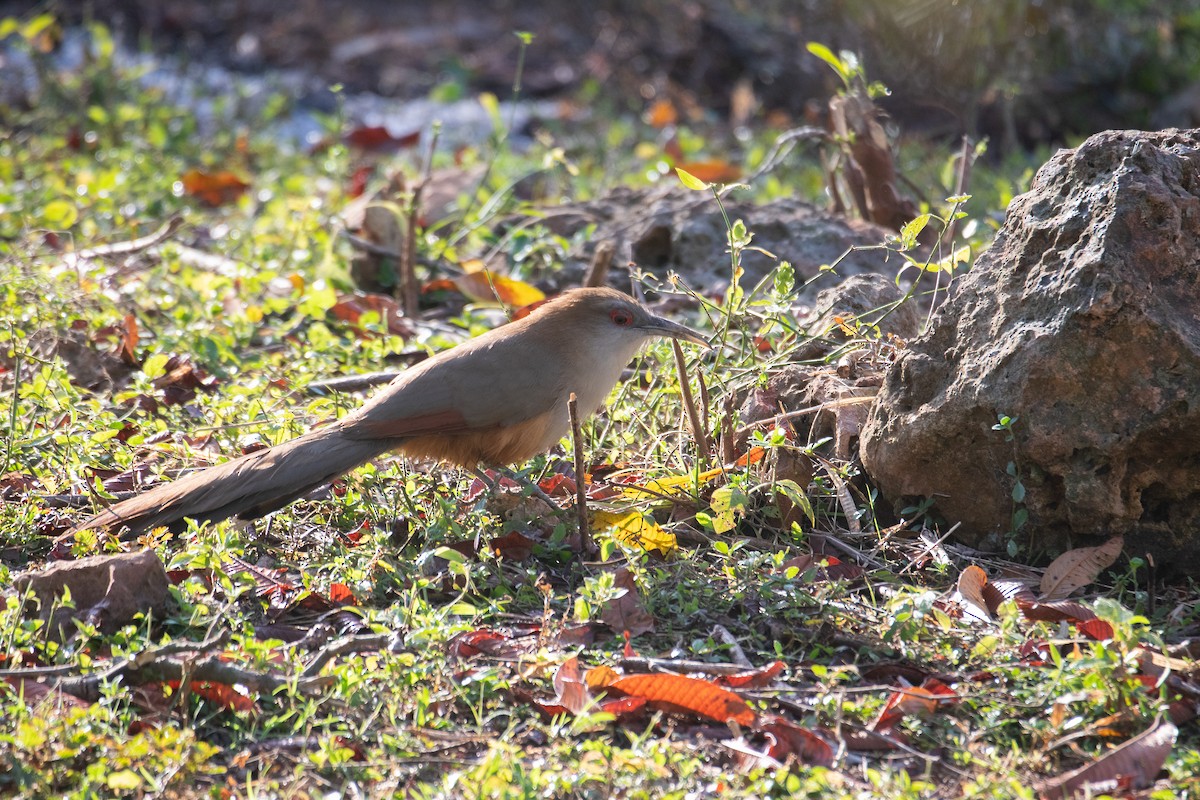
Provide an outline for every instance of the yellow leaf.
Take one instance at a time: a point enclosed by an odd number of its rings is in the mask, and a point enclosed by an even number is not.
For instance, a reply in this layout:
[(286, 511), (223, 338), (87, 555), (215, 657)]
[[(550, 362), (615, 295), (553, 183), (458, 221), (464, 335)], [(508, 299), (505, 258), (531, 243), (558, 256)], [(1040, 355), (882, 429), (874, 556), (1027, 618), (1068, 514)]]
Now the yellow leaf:
[(511, 307), (520, 308), (545, 299), (544, 293), (531, 285), (515, 279), (493, 273), (485, 269), (480, 269), (455, 278), (453, 283), (461, 292), (477, 302), (499, 302)]
[(675, 170), (679, 178), (686, 188), (698, 191), (704, 191), (709, 189), (709, 186), (698, 178), (686, 171), (677, 167)]
[[(693, 478), (691, 475), (679, 475), (655, 479), (641, 485), (629, 485), (622, 487), (622, 492), (627, 496), (634, 499), (652, 499), (683, 498), (690, 497)], [(723, 474), (724, 470), (720, 468), (715, 468), (699, 474), (695, 479), (697, 486), (707, 483)]]
[(639, 546), (646, 551), (657, 550), (668, 556), (678, 548), (676, 537), (663, 529), (650, 518), (637, 511), (622, 516), (599, 511), (596, 516), (620, 517), (607, 525), (596, 524), (599, 529), (607, 528), (617, 540), (625, 544)]

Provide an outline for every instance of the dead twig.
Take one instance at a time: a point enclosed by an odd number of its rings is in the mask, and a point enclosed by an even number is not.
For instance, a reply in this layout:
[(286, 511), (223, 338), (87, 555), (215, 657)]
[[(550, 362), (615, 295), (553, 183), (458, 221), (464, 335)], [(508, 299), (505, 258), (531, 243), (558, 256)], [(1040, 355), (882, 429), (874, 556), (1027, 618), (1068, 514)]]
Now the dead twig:
[(404, 250), (399, 262), (400, 276), (397, 288), (400, 295), (401, 305), (407, 318), (416, 318), (419, 311), (419, 288), (416, 277), (416, 232), (423, 192), (431, 177), (434, 154), (437, 146), (440, 130), (436, 125), (432, 131), (420, 181), (414, 189), (408, 210), (406, 224)]
[(327, 663), (337, 656), (349, 653), (370, 652), (376, 652), (389, 647), (395, 634), (368, 634), (342, 637), (330, 643), (317, 652), (302, 673), (302, 679), (309, 679), (316, 678)]
[[(303, 678), (249, 669), (223, 660), (221, 652), (210, 652), (224, 647), (229, 638), (229, 631), (225, 631), (200, 643), (176, 642), (156, 648), (150, 648), (130, 658), (122, 660), (101, 671), (87, 675), (62, 678), (54, 682), (53, 688), (81, 699), (94, 702), (100, 700), (102, 685), (118, 681), (129, 686), (173, 680), (204, 681), (229, 685), (240, 684), (251, 691), (270, 693), (285, 687), (292, 687), (301, 692), (316, 690), (330, 683), (332, 678)], [(184, 652), (208, 652), (200, 657), (180, 658), (176, 655)]]
[(572, 392), (568, 400), (568, 410), (572, 433), (574, 457), (574, 467), (576, 475), (576, 506), (580, 552), (595, 553), (597, 549), (589, 531), (587, 512), (586, 478), (580, 418), (578, 414), (576, 393)]
[(708, 437), (698, 409), (690, 386), (684, 353), (677, 339), (671, 339), (680, 382), (681, 395), (687, 414), (692, 433), (697, 445), (698, 459), (701, 469), (706, 469), (710, 452)]
[(597, 245), (582, 284), (585, 287), (598, 287), (604, 285), (615, 253), (615, 245), (610, 241), (603, 241)]

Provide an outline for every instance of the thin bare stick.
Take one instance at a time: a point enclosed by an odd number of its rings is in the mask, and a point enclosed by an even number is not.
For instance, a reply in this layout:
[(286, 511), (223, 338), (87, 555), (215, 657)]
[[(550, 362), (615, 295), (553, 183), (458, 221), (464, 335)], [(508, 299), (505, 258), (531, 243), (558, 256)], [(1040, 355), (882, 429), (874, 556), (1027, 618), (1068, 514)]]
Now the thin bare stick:
[(583, 452), (583, 444), (580, 420), (577, 409), (577, 398), (573, 391), (568, 398), (568, 409), (572, 433), (574, 457), (574, 465), (576, 481), (576, 506), (581, 552), (594, 553), (597, 549), (589, 531), (586, 500), (586, 476)]
[(604, 241), (597, 244), (591, 261), (582, 285), (586, 287), (598, 287), (604, 285), (615, 253), (615, 245), (610, 241)]
[(710, 451), (708, 438), (691, 390), (684, 354), (678, 340), (671, 339), (678, 371), (682, 398), (688, 417), (693, 436), (697, 444), (698, 458), (701, 467), (706, 470)]
[(876, 395), (868, 395), (843, 398), (826, 402), (821, 404), (780, 414), (772, 418), (758, 421), (742, 427), (736, 431), (736, 436), (743, 436), (768, 424), (776, 426), (787, 421), (811, 414), (842, 407), (869, 403), (874, 401)]
[(730, 394), (724, 399), (721, 423), (720, 443), (722, 463), (727, 464), (733, 463), (736, 459), (733, 423), (734, 405), (734, 396)]
[(419, 310), (419, 288), (416, 277), (416, 229), (421, 207), (423, 191), (430, 179), (434, 155), (441, 129), (436, 125), (432, 131), (420, 181), (414, 189), (408, 211), (403, 256), (400, 262), (400, 279), (397, 287), (405, 315), (410, 318), (416, 318)]

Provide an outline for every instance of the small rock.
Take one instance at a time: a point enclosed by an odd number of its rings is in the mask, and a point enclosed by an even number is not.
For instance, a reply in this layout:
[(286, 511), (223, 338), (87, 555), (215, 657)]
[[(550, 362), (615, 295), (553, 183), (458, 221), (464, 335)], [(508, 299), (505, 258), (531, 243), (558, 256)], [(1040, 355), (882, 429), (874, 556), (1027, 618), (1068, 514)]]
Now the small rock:
[[(43, 571), (25, 573), (14, 579), (13, 586), (20, 594), (31, 590), (38, 603), (37, 614), (46, 623), (51, 637), (60, 641), (68, 638), (75, 630), (73, 620), (84, 620), (93, 624), (104, 633), (112, 633), (131, 621), (140, 612), (152, 613), (157, 619), (164, 614), (170, 603), (169, 582), (162, 564), (154, 551), (148, 549), (139, 552), (88, 557), (75, 561), (58, 562)], [(61, 598), (68, 589), (74, 608), (61, 607)]]

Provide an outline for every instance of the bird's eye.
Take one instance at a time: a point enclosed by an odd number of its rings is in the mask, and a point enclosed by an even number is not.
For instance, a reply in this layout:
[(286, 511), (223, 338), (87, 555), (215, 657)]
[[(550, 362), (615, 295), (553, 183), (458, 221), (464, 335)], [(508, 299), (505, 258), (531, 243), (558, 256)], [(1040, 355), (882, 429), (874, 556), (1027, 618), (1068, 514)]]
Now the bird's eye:
[(610, 311), (610, 318), (616, 325), (624, 327), (629, 326), (633, 320), (633, 315), (625, 309), (615, 308)]

